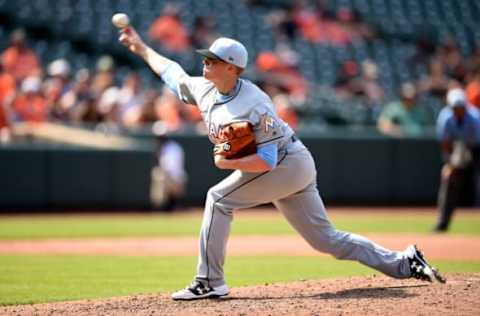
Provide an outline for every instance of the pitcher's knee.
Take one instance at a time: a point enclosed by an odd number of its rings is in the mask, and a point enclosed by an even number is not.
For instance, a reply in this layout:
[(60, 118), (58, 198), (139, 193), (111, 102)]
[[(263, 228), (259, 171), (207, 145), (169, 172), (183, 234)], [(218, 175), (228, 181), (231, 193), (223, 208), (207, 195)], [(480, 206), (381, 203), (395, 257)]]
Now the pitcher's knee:
[(219, 199), (220, 198), (220, 194), (219, 192), (215, 190), (215, 187), (211, 187), (207, 192), (206, 196), (207, 200), (211, 200), (213, 202)]
[(206, 197), (207, 195), (207, 204), (211, 205), (214, 209), (223, 213), (226, 215), (230, 216), (232, 215), (232, 211), (233, 209), (226, 204), (227, 200), (225, 200), (219, 192), (215, 190), (215, 187), (213, 187), (208, 190)]

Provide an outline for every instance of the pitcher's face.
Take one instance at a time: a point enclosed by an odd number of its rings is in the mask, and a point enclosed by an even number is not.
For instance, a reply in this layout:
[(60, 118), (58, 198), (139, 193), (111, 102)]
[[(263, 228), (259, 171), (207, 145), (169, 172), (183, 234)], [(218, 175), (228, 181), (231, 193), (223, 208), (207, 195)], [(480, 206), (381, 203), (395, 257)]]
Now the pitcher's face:
[(223, 78), (226, 73), (227, 69), (230, 65), (220, 60), (209, 58), (204, 58), (203, 61), (203, 76), (207, 79), (212, 81), (213, 80)]

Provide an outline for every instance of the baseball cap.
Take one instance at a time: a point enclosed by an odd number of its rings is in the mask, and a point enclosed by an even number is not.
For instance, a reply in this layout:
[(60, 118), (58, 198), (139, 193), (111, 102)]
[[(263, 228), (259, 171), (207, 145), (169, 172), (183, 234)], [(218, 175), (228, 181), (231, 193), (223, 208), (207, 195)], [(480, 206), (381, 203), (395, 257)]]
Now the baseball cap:
[(29, 76), (22, 81), (21, 86), (21, 91), (25, 93), (35, 93), (40, 91), (42, 82), (40, 78), (36, 76)]
[(448, 106), (453, 107), (465, 106), (466, 104), (466, 98), (464, 90), (460, 88), (456, 88), (448, 91), (447, 96), (447, 102)]
[(62, 76), (67, 77), (70, 73), (70, 65), (67, 60), (63, 59), (57, 59), (49, 64), (48, 69), (48, 74), (52, 76)]
[(244, 45), (237, 41), (229, 38), (221, 37), (214, 41), (211, 46), (207, 49), (200, 49), (196, 52), (205, 57), (223, 61), (241, 68), (245, 68), (247, 64), (248, 58), (248, 54), (246, 49)]

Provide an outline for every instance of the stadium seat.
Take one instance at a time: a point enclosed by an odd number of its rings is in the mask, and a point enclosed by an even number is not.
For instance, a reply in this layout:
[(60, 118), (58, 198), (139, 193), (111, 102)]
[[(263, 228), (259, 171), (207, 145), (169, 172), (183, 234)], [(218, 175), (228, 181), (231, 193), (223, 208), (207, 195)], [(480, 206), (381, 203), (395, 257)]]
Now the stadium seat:
[[(480, 14), (480, 0), (333, 0), (328, 2), (332, 10), (344, 7), (358, 10), (363, 20), (373, 24), (379, 31), (380, 37), (372, 41), (360, 39), (345, 47), (337, 47), (326, 44), (313, 44), (299, 36), (289, 43), (299, 56), (298, 68), (313, 86), (331, 85), (335, 82), (338, 66), (346, 60), (353, 59), (358, 63), (371, 58), (379, 67), (382, 83), (389, 98), (395, 96), (401, 82), (417, 79), (427, 73), (427, 66), (406, 67), (407, 60), (416, 53), (415, 41), (420, 33), (427, 32), (437, 35), (439, 41), (452, 36), (456, 39), (463, 54), (470, 54), (476, 45), (480, 45), (480, 29), (478, 21)], [(111, 26), (110, 17), (114, 12), (127, 12), (140, 33), (146, 34), (151, 24), (162, 12), (167, 0), (85, 0), (78, 1), (66, 0), (18, 0), (14, 1), (0, 0), (0, 13), (8, 17), (9, 25), (0, 26), (0, 46), (7, 47), (9, 33), (15, 26), (24, 26), (31, 32), (33, 47), (45, 63), (63, 55), (71, 58), (72, 68), (77, 69), (94, 65), (97, 57), (103, 53), (115, 54), (125, 67), (144, 69), (143, 64), (131, 56), (117, 41), (117, 30)], [(261, 51), (274, 49), (276, 44), (273, 29), (265, 20), (272, 9), (291, 3), (287, 0), (277, 1), (263, 1), (261, 5), (250, 6), (244, 1), (204, 0), (180, 0), (173, 2), (180, 8), (179, 17), (190, 30), (197, 16), (214, 16), (216, 23), (216, 33), (236, 38), (244, 43), (249, 49), (251, 60)], [(324, 113), (333, 111), (347, 121), (351, 121), (354, 116), (367, 117), (371, 114), (359, 113), (356, 106), (342, 106), (327, 93), (322, 92), (320, 97), (314, 96), (309, 101), (310, 105), (317, 102)], [(179, 54), (167, 54), (177, 60), (189, 71), (199, 75), (201, 67), (193, 51)], [(151, 84), (159, 81), (150, 71), (142, 71), (141, 76), (146, 83)], [(345, 112), (337, 113), (339, 105)]]

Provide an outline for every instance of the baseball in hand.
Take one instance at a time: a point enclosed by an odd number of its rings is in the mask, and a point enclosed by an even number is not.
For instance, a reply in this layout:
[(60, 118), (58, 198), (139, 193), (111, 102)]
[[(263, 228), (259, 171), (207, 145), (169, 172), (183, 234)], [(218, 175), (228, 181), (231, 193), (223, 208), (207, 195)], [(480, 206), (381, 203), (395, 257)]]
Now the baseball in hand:
[(123, 13), (117, 13), (112, 16), (112, 22), (114, 26), (120, 29), (122, 29), (128, 27), (130, 22), (129, 19), (128, 15), (127, 15)]

